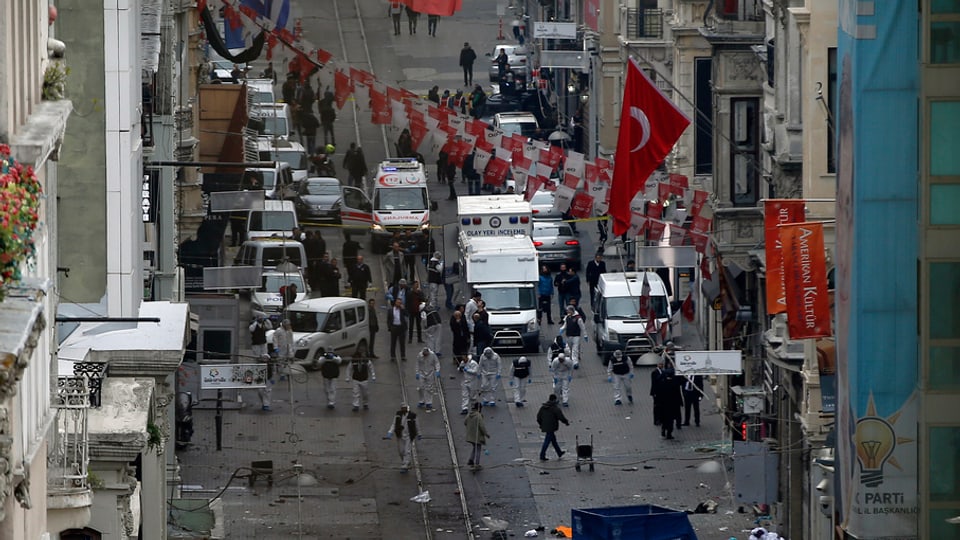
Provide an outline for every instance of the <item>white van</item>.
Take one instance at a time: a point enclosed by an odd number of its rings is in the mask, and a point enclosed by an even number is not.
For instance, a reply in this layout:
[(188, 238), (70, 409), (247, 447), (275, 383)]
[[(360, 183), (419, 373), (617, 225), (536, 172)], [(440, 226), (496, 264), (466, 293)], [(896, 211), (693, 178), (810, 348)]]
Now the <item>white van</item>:
[(258, 168), (249, 168), (244, 171), (243, 189), (261, 189), (265, 191), (264, 198), (269, 199), (286, 199), (292, 197), (294, 193), (292, 168), (286, 163), (277, 161), (272, 167)]
[(272, 138), (288, 139), (291, 132), (290, 117), (290, 111), (289, 106), (285, 103), (260, 103), (254, 105), (250, 110), (249, 116), (253, 119), (259, 119), (263, 124), (260, 130), (261, 136)]
[[(606, 365), (613, 351), (622, 350), (636, 364), (640, 356), (652, 349), (657, 338), (656, 330), (650, 336), (646, 334), (647, 321), (639, 316), (640, 300), (645, 275), (650, 288), (650, 298), (651, 306), (656, 316), (655, 328), (658, 329), (665, 324), (669, 326), (672, 316), (670, 303), (664, 281), (654, 272), (638, 272), (624, 273), (601, 273), (595, 297), (594, 328), (594, 337), (597, 350)], [(670, 339), (669, 331), (666, 339)]]
[(247, 92), (251, 99), (252, 103), (256, 105), (261, 104), (271, 104), (276, 101), (273, 86), (273, 81), (270, 79), (246, 79), (242, 82), (247, 85)]
[(246, 230), (246, 239), (251, 240), (275, 237), (280, 237), (293, 239), (293, 228), (299, 228), (296, 212), (293, 201), (264, 200), (264, 210), (250, 210), (247, 217)]
[(294, 334), (295, 351), (294, 355), (297, 362), (315, 369), (319, 367), (319, 359), (326, 352), (332, 352), (348, 358), (362, 350), (366, 353), (370, 339), (369, 334), (369, 320), (370, 314), (365, 300), (346, 297), (325, 297), (311, 299), (292, 304), (287, 308), (286, 317), (290, 320)]
[(234, 266), (254, 266), (269, 269), (277, 267), (280, 263), (287, 261), (296, 266), (303, 268), (308, 264), (304, 246), (301, 242), (283, 238), (266, 238), (257, 240), (247, 240), (240, 247), (234, 260)]
[(426, 173), (422, 164), (414, 158), (394, 158), (379, 163), (373, 186), (372, 201), (359, 189), (346, 186), (342, 187), (343, 195), (343, 203), (341, 209), (341, 221), (347, 227), (356, 227), (368, 219), (372, 237), (372, 247), (375, 253), (386, 251), (387, 243), (395, 230), (413, 230), (420, 233), (428, 231), (432, 204), (429, 198)]
[(307, 150), (298, 142), (280, 139), (258, 138), (257, 143), (259, 160), (286, 163), (290, 167), (293, 185), (295, 189), (303, 179), (307, 178), (309, 167)]

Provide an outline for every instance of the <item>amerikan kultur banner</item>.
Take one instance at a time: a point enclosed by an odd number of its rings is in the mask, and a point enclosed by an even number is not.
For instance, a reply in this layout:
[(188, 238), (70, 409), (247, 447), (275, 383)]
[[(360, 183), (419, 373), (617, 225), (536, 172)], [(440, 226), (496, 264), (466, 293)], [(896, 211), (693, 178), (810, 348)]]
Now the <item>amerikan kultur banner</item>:
[(786, 309), (790, 339), (798, 339), (828, 337), (832, 334), (830, 304), (828, 294), (827, 277), (822, 224), (814, 222), (779, 225), (779, 236), (782, 247)]

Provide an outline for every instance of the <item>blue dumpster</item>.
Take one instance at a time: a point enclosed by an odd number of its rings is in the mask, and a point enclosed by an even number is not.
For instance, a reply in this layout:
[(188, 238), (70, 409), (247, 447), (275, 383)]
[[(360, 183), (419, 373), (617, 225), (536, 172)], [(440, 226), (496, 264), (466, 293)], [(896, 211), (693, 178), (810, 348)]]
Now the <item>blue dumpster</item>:
[(589, 540), (698, 540), (694, 530), (689, 521), (686, 513), (654, 505), (637, 505), (635, 506), (611, 507), (572, 510), (572, 521), (573, 539)]

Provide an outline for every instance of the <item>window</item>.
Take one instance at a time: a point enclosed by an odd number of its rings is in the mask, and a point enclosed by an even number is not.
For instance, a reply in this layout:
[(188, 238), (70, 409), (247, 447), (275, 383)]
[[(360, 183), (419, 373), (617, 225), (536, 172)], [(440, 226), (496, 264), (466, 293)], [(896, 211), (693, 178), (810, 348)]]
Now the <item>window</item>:
[(837, 160), (836, 151), (836, 136), (835, 132), (836, 102), (838, 83), (837, 52), (837, 48), (833, 47), (828, 48), (828, 71), (826, 93), (826, 106), (828, 111), (827, 126), (827, 173), (836, 174), (837, 170), (836, 164)]
[(930, 174), (934, 176), (960, 176), (960, 154), (956, 150), (956, 142), (960, 137), (960, 101), (935, 101), (930, 103)]
[(366, 320), (366, 306), (360, 306), (357, 308), (358, 316), (358, 320), (362, 322)]
[(960, 225), (960, 193), (960, 184), (930, 184), (930, 225)]
[(947, 339), (960, 339), (960, 304), (956, 300), (960, 294), (960, 262), (935, 262), (929, 264), (929, 289), (928, 294), (931, 299), (944, 299), (940, 301), (931, 301), (928, 316), (930, 327), (930, 340)]
[(927, 385), (931, 390), (942, 391), (960, 391), (960, 345), (956, 346), (934, 346), (930, 348)]
[(712, 77), (712, 58), (708, 57), (695, 58), (694, 70), (695, 74), (695, 87), (694, 91), (695, 111), (694, 155), (695, 159), (694, 174), (701, 175), (709, 175), (713, 173), (713, 95), (711, 83)]
[(929, 431), (929, 463), (932, 470), (928, 471), (930, 483), (930, 501), (935, 502), (948, 502), (960, 500), (960, 427), (932, 427)]
[(759, 198), (758, 172), (759, 130), (758, 112), (759, 102), (757, 98), (737, 98), (731, 100), (732, 119), (731, 134), (732, 151), (731, 168), (731, 200), (735, 206), (754, 206)]
[(341, 312), (332, 312), (328, 315), (326, 323), (323, 331), (327, 333), (339, 332), (343, 328)]
[(344, 317), (344, 321), (346, 328), (354, 325), (358, 323), (357, 317), (357, 313), (356, 308), (348, 308), (343, 311)]
[(953, 0), (932, 0), (930, 9), (929, 54), (931, 64), (951, 64), (960, 63), (960, 2)]

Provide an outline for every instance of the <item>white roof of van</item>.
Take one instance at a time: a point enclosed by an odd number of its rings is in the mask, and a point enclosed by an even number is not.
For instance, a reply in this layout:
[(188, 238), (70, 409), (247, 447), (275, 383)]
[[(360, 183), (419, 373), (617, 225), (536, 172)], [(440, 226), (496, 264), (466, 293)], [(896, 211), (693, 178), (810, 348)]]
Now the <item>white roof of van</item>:
[(336, 307), (343, 305), (349, 305), (366, 306), (366, 301), (360, 299), (349, 297), (324, 297), (309, 299), (289, 305), (288, 309), (292, 311), (305, 311), (328, 312)]
[(666, 287), (659, 275), (654, 272), (632, 272), (628, 273), (618, 272), (616, 273), (606, 273), (600, 275), (600, 280), (603, 285), (603, 289), (607, 291), (607, 296), (640, 296), (645, 273), (651, 290), (651, 294), (662, 295), (666, 295)]
[(529, 202), (525, 201), (522, 195), (490, 195), (488, 196), (464, 196), (458, 197), (458, 214), (462, 216), (469, 214), (481, 213), (486, 215), (499, 213), (506, 214), (531, 214), (532, 210)]
[(529, 253), (533, 245), (530, 237), (521, 235), (510, 237), (471, 237), (469, 241), (470, 253), (485, 252), (485, 253), (496, 252), (506, 254), (513, 253), (522, 254)]

